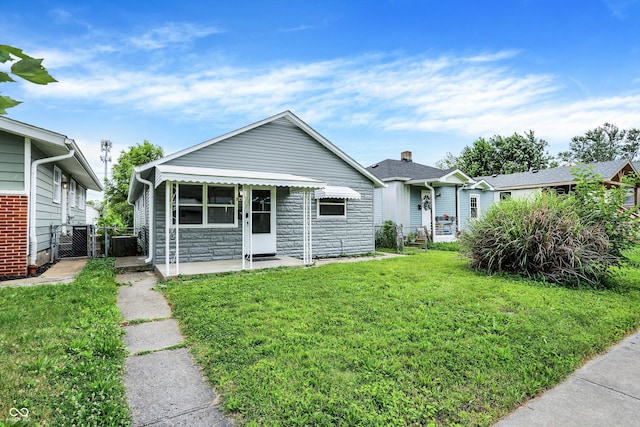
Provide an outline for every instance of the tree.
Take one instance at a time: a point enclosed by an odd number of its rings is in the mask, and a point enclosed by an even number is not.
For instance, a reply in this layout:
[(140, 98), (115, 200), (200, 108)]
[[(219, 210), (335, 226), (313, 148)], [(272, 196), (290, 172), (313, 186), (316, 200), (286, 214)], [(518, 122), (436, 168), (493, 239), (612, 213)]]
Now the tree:
[(516, 133), (507, 137), (496, 135), (488, 140), (480, 137), (470, 146), (466, 146), (457, 158), (448, 152), (446, 157), (437, 163), (438, 167), (446, 166), (446, 168), (458, 168), (472, 177), (491, 175), (495, 173), (504, 174), (526, 171), (532, 169), (543, 169), (549, 167), (552, 159), (548, 154), (546, 150), (548, 143), (544, 140), (536, 138), (533, 131), (528, 131), (523, 135)]
[(620, 129), (615, 124), (605, 123), (604, 125), (588, 131), (583, 136), (576, 136), (572, 138), (569, 151), (561, 152), (558, 156), (560, 160), (569, 163), (590, 163), (608, 161), (620, 159), (627, 159), (632, 161), (638, 157), (640, 150), (640, 130), (633, 128), (628, 130)]
[(131, 175), (134, 167), (156, 160), (163, 157), (163, 151), (161, 147), (152, 144), (146, 140), (141, 144), (129, 147), (128, 151), (122, 151), (117, 161), (113, 167), (111, 180), (107, 182), (105, 190), (105, 198), (108, 207), (107, 217), (115, 224), (133, 227), (133, 207), (128, 204), (127, 200)]
[[(0, 45), (0, 63), (5, 64), (8, 62), (12, 62), (9, 72), (5, 71), (0, 71), (0, 83), (11, 82), (16, 82), (10, 75), (11, 74), (35, 84), (45, 85), (56, 81), (42, 65), (43, 59), (36, 59), (24, 54), (21, 49), (6, 45)], [(22, 103), (7, 96), (0, 95), (0, 114), (6, 114), (6, 109)]]

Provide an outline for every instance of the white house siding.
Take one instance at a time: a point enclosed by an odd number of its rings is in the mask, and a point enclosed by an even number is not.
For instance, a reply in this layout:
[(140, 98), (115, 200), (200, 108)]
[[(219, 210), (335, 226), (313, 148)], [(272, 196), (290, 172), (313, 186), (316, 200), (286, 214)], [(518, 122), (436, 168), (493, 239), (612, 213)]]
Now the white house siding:
[[(314, 139), (284, 118), (248, 131), (172, 160), (166, 163), (170, 165), (217, 168), (294, 174), (320, 180), (332, 186), (348, 186), (359, 192), (363, 198), (359, 200), (347, 200), (347, 218), (316, 218), (316, 201), (313, 202), (312, 228), (314, 257), (325, 257), (338, 255), (367, 253), (374, 250), (373, 183)], [(242, 257), (242, 229), (240, 223), (237, 228), (209, 228), (205, 227), (181, 228), (180, 237), (180, 261), (184, 262), (236, 258)], [(276, 242), (278, 254), (285, 256), (302, 257), (302, 197), (284, 188), (278, 188), (276, 199)], [(156, 259), (163, 263), (165, 250), (164, 227), (165, 191), (164, 184), (156, 188)]]
[[(410, 201), (410, 188), (402, 182), (394, 181), (386, 183), (388, 187), (384, 189), (376, 189), (384, 191), (379, 191), (381, 202), (375, 201), (374, 204), (381, 206), (381, 224), (385, 221), (390, 220), (399, 225), (409, 226), (410, 222), (410, 213), (405, 209), (408, 205)], [(403, 207), (402, 209), (398, 209), (398, 207)]]
[(24, 184), (24, 138), (19, 136), (0, 131), (0, 191), (4, 190), (17, 191), (25, 191)]
[(496, 203), (500, 201), (500, 193), (505, 192), (511, 192), (511, 197), (516, 199), (530, 197), (535, 194), (540, 192), (542, 190), (539, 188), (534, 188), (532, 189), (527, 189), (505, 190), (497, 190), (492, 194), (494, 194), (493, 198)]
[(383, 189), (381, 188), (374, 188), (374, 226), (380, 226), (384, 223), (383, 212), (383, 201), (382, 197)]

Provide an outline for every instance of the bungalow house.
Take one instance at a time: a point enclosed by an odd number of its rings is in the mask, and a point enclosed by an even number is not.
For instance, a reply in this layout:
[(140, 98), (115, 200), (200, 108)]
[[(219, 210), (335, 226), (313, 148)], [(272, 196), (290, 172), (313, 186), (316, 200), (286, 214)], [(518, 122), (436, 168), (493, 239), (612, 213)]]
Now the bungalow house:
[(2, 235), (0, 242), (0, 277), (27, 275), (28, 271), (50, 262), (52, 249), (51, 236), (52, 226), (67, 224), (85, 224), (86, 189), (101, 191), (102, 185), (73, 140), (63, 135), (4, 117), (0, 117), (0, 228)]
[(382, 182), (291, 112), (286, 111), (276, 115), (138, 167), (132, 172), (128, 200), (134, 207), (135, 227), (148, 231), (148, 262), (170, 274), (179, 274), (179, 263), (235, 259), (242, 260), (242, 268), (252, 268), (255, 259), (277, 255), (299, 258), (309, 264), (313, 258), (374, 252), (373, 189), (385, 186)]
[(386, 184), (385, 188), (375, 189), (374, 200), (375, 223), (379, 226), (386, 220), (390, 220), (402, 227), (404, 234), (422, 232), (432, 236), (433, 241), (454, 241), (459, 232), (464, 229), (470, 219), (479, 217), (482, 211), (493, 203), (493, 188), (485, 180), (474, 180), (458, 169), (444, 170), (413, 162), (411, 151), (403, 151), (400, 160), (387, 159), (370, 166), (366, 169)]
[[(576, 184), (572, 171), (572, 165), (540, 170), (535, 169), (525, 172), (501, 175), (496, 174), (491, 176), (476, 178), (488, 182), (495, 190), (494, 197), (496, 202), (508, 197), (524, 197), (544, 189), (555, 191), (562, 194), (570, 192)], [(638, 163), (634, 164), (627, 160), (613, 160), (615, 161), (600, 162), (574, 167), (590, 167), (594, 172), (602, 177), (604, 185), (608, 187), (619, 186), (626, 175), (638, 174)], [(633, 206), (639, 205), (638, 194), (638, 182), (635, 187), (629, 189), (628, 205)]]

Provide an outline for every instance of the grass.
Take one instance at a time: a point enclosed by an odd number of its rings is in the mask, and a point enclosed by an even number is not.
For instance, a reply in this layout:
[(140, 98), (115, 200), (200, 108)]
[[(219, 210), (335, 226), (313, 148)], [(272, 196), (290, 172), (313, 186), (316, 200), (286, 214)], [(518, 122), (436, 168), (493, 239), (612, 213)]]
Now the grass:
[[(116, 306), (117, 287), (114, 278), (112, 260), (91, 260), (72, 284), (0, 289), (0, 424), (110, 426), (131, 424), (122, 379), (124, 363), (126, 354), (119, 325), (120, 313)], [(28, 410), (28, 417), (11, 417), (17, 413), (12, 408)]]
[(559, 382), (589, 358), (602, 351), (638, 326), (640, 319), (640, 269), (634, 268), (620, 269), (610, 290), (568, 289), (534, 281), (503, 276), (491, 278), (467, 269), (457, 253), (430, 250), (407, 257), (300, 269), (184, 279), (168, 283), (164, 290), (196, 357), (209, 380), (221, 394), (224, 408), (244, 425), (489, 425), (530, 397)]

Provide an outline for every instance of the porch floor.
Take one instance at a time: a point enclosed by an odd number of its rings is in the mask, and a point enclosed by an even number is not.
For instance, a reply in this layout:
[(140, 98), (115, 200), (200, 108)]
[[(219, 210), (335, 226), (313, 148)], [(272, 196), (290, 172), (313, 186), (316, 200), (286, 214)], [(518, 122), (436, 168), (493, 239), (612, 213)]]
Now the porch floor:
[[(204, 274), (212, 274), (238, 271), (242, 271), (242, 259), (235, 259), (233, 260), (227, 260), (203, 262), (180, 263), (180, 276), (188, 276)], [(284, 267), (303, 267), (305, 263), (300, 259), (284, 256), (278, 256), (273, 258), (265, 260), (254, 260), (253, 265), (253, 270), (269, 268)], [(365, 256), (343, 257), (314, 259), (310, 266), (318, 266), (331, 263), (358, 262), (361, 261), (378, 260), (400, 256), (401, 254), (381, 253), (374, 256)], [(161, 280), (168, 280), (178, 277), (175, 273), (175, 265), (170, 265), (171, 269), (169, 274), (166, 273), (166, 264), (157, 264), (155, 267), (155, 272)], [(246, 265), (246, 270), (249, 270), (249, 264), (247, 260)]]
[[(242, 271), (242, 259), (234, 259), (232, 260), (225, 260), (202, 262), (187, 262), (179, 264), (179, 276), (189, 276), (203, 274), (212, 274), (238, 271)], [(278, 256), (273, 258), (258, 260), (254, 259), (253, 264), (253, 270), (289, 266), (305, 266), (301, 259), (283, 256)], [(155, 271), (162, 281), (175, 278), (178, 276), (175, 272), (175, 265), (170, 265), (170, 273), (167, 274), (166, 264), (156, 264)], [(249, 260), (245, 262), (246, 270), (249, 270)]]

